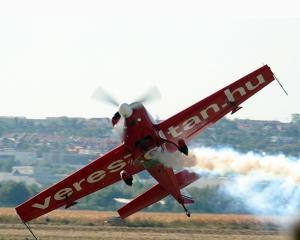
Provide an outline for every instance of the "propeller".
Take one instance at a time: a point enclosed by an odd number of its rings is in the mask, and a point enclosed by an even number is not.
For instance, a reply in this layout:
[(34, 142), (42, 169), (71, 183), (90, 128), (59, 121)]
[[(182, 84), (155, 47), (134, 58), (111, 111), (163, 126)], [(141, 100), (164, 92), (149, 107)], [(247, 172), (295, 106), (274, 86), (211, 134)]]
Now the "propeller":
[(161, 98), (161, 95), (157, 87), (155, 87), (155, 86), (151, 88), (146, 92), (139, 98), (134, 102), (144, 103), (147, 103), (157, 100)]
[[(130, 116), (132, 113), (132, 108), (133, 108), (139, 105), (137, 104), (130, 104), (124, 103), (120, 105), (118, 101), (110, 94), (104, 89), (102, 87), (98, 87), (94, 92), (92, 96), (93, 99), (99, 101), (110, 104), (111, 105), (119, 108), (119, 113), (126, 118)], [(157, 87), (152, 87), (140, 97), (136, 99), (134, 103), (148, 103), (161, 98), (161, 95)]]
[(94, 92), (92, 96), (93, 99), (99, 101), (107, 103), (116, 107), (119, 107), (119, 103), (114, 97), (101, 87), (98, 87)]
[(111, 105), (115, 107), (118, 107), (118, 110), (114, 115), (112, 119), (113, 126), (121, 137), (123, 139), (126, 130), (125, 127), (125, 119), (131, 116), (133, 112), (133, 109), (139, 106), (139, 103), (146, 103), (151, 102), (160, 98), (161, 98), (160, 92), (159, 91), (157, 87), (152, 87), (139, 98), (132, 104), (123, 103), (121, 104), (110, 94), (104, 89), (102, 87), (98, 87), (94, 92), (92, 96), (93, 99), (99, 101), (110, 104)]

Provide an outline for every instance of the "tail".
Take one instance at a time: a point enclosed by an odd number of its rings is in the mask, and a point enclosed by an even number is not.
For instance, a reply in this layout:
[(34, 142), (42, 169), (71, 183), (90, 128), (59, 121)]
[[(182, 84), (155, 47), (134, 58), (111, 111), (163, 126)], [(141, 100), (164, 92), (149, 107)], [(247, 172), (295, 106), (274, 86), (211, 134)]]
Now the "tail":
[[(169, 195), (169, 191), (168, 193), (160, 184), (157, 184), (151, 188), (118, 210), (119, 215), (123, 219), (135, 213), (140, 210), (153, 204), (159, 201), (163, 198)], [(190, 172), (186, 170), (184, 170), (175, 174), (180, 188), (183, 188), (192, 183), (200, 178), (200, 176), (194, 172)], [(186, 196), (182, 196), (183, 201), (183, 207), (185, 203), (189, 204), (194, 202), (191, 198)]]
[(193, 204), (194, 202), (193, 198), (183, 195), (182, 194), (183, 203), (186, 204)]

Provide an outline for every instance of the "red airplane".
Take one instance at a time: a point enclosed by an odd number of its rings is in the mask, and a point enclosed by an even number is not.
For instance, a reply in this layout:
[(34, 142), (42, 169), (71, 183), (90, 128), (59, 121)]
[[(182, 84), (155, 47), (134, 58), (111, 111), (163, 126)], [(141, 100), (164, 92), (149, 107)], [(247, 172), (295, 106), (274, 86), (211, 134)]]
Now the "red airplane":
[[(188, 148), (186, 143), (227, 114), (232, 114), (241, 109), (240, 104), (270, 83), (275, 79), (274, 75), (269, 66), (264, 66), (198, 102), (168, 119), (159, 123), (154, 123), (142, 103), (144, 99), (130, 104), (122, 103), (112, 119), (113, 127), (122, 119), (124, 132), (121, 145), (95, 160), (86, 166), (16, 207), (17, 213), (25, 224), (30, 221), (60, 207), (68, 208), (75, 204), (78, 199), (122, 180), (131, 187), (133, 181), (133, 175), (145, 170), (157, 180), (157, 184), (118, 210), (119, 215), (123, 219), (159, 201), (168, 195), (172, 195), (184, 209), (189, 218), (191, 213), (186, 209), (186, 204), (194, 203), (192, 199), (181, 194), (181, 189), (199, 179), (199, 174), (186, 170), (177, 172), (153, 158), (157, 152), (164, 152), (173, 153), (177, 151), (188, 156)], [(104, 96), (108, 102), (118, 105), (110, 96)]]

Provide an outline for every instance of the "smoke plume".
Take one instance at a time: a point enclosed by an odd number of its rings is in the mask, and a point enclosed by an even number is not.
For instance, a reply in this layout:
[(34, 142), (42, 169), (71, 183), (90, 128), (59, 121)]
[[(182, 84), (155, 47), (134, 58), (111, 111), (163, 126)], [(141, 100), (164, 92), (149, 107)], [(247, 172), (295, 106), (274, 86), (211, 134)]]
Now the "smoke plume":
[(242, 154), (235, 151), (229, 149), (225, 149), (217, 150), (205, 148), (194, 149), (190, 157), (196, 162), (195, 167), (196, 167), (202, 170), (212, 171), (213, 172), (224, 175), (224, 174), (233, 173), (247, 176), (251, 175), (255, 175), (260, 176), (266, 178), (273, 178), (282, 179), (287, 182), (291, 182), (295, 184), (300, 184), (300, 161), (292, 160), (287, 157), (283, 155), (272, 156), (268, 155), (261, 155), (255, 154), (251, 152), (246, 154)]
[(255, 214), (280, 215), (293, 215), (297, 214), (300, 207), (300, 163), (299, 159), (292, 159), (282, 155), (273, 156), (269, 155), (261, 155), (253, 153), (242, 154), (230, 149), (226, 149), (196, 148), (191, 151), (188, 157), (178, 153), (174, 154), (164, 153), (156, 153), (161, 162), (168, 166), (175, 168), (188, 168), (201, 174), (217, 176), (226, 176), (229, 178), (222, 187), (223, 194), (229, 194), (238, 199), (242, 199), (246, 206)]

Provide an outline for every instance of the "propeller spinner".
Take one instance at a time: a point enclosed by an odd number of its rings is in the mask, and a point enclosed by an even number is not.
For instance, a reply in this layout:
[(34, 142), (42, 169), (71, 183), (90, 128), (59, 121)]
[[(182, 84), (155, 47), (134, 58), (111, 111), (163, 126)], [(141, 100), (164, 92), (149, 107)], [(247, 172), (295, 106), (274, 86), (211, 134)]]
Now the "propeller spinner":
[(133, 111), (132, 107), (128, 104), (126, 103), (124, 103), (120, 105), (119, 109), (119, 113), (125, 118), (127, 118), (131, 116), (133, 112)]

